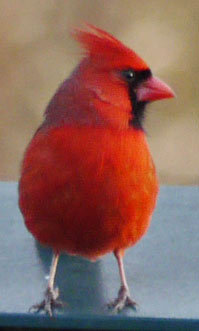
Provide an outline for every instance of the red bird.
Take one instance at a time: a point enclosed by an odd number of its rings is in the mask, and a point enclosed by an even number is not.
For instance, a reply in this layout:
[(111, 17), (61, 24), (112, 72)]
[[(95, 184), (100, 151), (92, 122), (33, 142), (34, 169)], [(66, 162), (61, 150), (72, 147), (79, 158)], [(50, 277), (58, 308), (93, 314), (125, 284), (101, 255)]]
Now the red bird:
[(53, 308), (59, 306), (58, 290), (54, 288), (54, 281), (59, 255), (64, 252), (95, 260), (107, 253), (113, 252), (117, 260), (121, 279), (121, 286), (116, 300), (110, 305), (116, 311), (120, 311), (126, 306), (135, 306), (135, 302), (131, 300), (123, 265), (123, 258), (125, 250), (135, 244), (147, 231), (156, 202), (158, 191), (158, 181), (153, 161), (146, 140), (143, 124), (145, 107), (149, 102), (160, 99), (173, 97), (174, 93), (167, 85), (153, 75), (147, 64), (133, 51), (125, 46), (115, 38), (101, 29), (89, 25), (89, 31), (75, 30), (73, 34), (86, 50), (84, 57), (73, 73), (59, 88), (46, 109), (44, 121), (36, 132), (25, 153), (19, 186), (19, 203), (27, 228), (39, 242), (52, 248), (54, 253), (48, 286), (42, 303), (32, 307), (45, 310), (51, 316)]

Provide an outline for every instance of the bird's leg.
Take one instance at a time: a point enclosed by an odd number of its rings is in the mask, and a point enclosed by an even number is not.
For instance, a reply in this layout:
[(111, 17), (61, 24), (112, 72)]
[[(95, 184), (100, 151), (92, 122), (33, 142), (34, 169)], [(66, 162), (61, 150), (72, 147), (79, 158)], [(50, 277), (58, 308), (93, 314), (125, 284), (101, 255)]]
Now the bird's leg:
[(58, 253), (54, 253), (51, 265), (49, 279), (47, 288), (44, 294), (44, 299), (41, 303), (33, 305), (30, 309), (31, 310), (33, 310), (37, 312), (42, 310), (51, 316), (53, 316), (52, 315), (54, 308), (64, 307), (62, 302), (58, 300), (59, 292), (58, 288), (54, 288), (54, 283), (56, 272), (58, 262), (59, 258), (59, 254)]
[(121, 284), (121, 286), (118, 293), (118, 297), (112, 303), (108, 304), (109, 309), (110, 308), (113, 308), (114, 312), (118, 312), (122, 310), (126, 307), (129, 306), (135, 309), (136, 307), (136, 302), (135, 302), (130, 298), (130, 294), (128, 286), (126, 279), (123, 262), (124, 251), (122, 250), (116, 250), (114, 253), (117, 260), (119, 269)]

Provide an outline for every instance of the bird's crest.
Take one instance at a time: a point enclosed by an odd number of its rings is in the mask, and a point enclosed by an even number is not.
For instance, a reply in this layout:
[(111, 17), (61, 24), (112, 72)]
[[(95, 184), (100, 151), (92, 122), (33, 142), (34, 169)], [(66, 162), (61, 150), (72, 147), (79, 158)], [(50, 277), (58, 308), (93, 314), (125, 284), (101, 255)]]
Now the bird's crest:
[(88, 30), (78, 29), (73, 29), (72, 33), (75, 39), (79, 41), (90, 56), (103, 59), (105, 61), (107, 60), (114, 67), (133, 67), (134, 69), (143, 70), (148, 68), (147, 64), (133, 51), (127, 47), (114, 37), (110, 34), (90, 24), (86, 23)]

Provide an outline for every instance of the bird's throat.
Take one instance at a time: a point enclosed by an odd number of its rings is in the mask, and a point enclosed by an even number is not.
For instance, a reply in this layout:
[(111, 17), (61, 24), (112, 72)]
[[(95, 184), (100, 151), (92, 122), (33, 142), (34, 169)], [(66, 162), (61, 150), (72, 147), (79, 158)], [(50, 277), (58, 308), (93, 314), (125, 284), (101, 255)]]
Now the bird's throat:
[(144, 131), (143, 124), (144, 117), (146, 109), (147, 102), (143, 101), (138, 101), (137, 99), (136, 92), (130, 85), (129, 87), (129, 95), (131, 103), (132, 111), (131, 110), (132, 117), (129, 122), (129, 125), (133, 127), (135, 129)]

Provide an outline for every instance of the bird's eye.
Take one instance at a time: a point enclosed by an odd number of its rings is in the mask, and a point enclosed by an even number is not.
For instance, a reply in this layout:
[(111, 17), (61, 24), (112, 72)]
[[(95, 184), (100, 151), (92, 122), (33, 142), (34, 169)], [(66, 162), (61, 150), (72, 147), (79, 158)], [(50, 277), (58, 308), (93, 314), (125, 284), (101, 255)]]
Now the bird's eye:
[(135, 79), (135, 71), (133, 69), (130, 69), (122, 71), (122, 75), (127, 82), (130, 83), (134, 81)]

